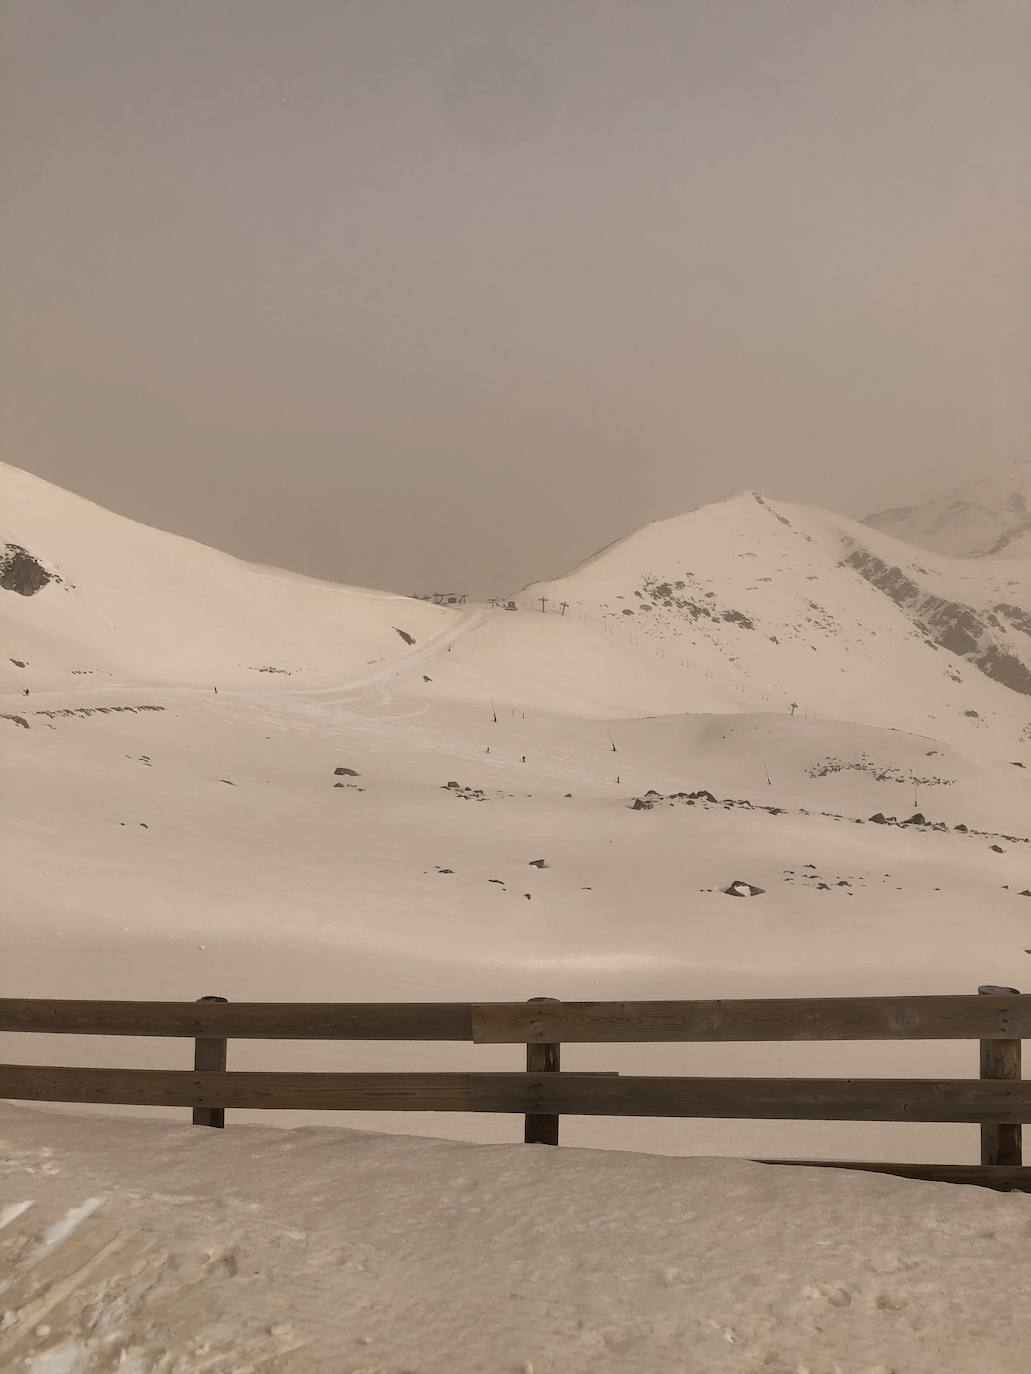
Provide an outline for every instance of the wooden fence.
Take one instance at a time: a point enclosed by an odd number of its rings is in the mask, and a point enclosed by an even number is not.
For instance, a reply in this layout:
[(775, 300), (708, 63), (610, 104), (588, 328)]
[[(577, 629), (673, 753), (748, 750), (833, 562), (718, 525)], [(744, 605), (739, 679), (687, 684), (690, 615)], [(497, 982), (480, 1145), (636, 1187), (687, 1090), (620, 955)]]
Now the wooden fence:
[[(1031, 997), (1014, 989), (984, 986), (977, 995), (701, 1001), (470, 1003), (321, 1004), (235, 1003), (207, 996), (195, 1003), (0, 999), (0, 1031), (189, 1038), (195, 1041), (193, 1071), (0, 1064), (0, 1098), (192, 1108), (194, 1124), (222, 1127), (226, 1108), (364, 1111), (444, 1111), (523, 1114), (525, 1141), (557, 1145), (561, 1115), (973, 1123), (981, 1125), (981, 1164), (959, 1165), (817, 1160), (768, 1160), (764, 1163), (818, 1165), (1031, 1191), (1031, 1169), (1022, 1166), (1021, 1123), (1031, 1121), (1031, 1082), (1021, 1079), (1021, 1038), (1031, 1038)], [(742, 1042), (919, 1039), (980, 1041), (980, 1076), (977, 1080), (661, 1077), (562, 1071), (561, 1043)], [(421, 1072), (405, 1073), (243, 1072), (227, 1070), (227, 1041), (241, 1039), (440, 1041), (526, 1045), (526, 1072)]]

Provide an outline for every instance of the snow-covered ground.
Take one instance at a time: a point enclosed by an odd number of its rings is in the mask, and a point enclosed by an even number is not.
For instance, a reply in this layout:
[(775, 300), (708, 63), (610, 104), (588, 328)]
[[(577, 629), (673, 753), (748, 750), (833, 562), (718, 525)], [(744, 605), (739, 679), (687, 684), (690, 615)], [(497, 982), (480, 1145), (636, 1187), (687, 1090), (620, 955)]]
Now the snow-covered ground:
[(107, 1122), (0, 1107), (0, 1312), (0, 1356), (6, 1374), (570, 1374), (983, 1374), (1025, 1374), (1031, 1331), (1031, 1198), (971, 1188), (708, 1158), (685, 1159), (537, 1146), (475, 1144), (315, 1129), (285, 1132), (253, 1127), (217, 1132), (155, 1122)]

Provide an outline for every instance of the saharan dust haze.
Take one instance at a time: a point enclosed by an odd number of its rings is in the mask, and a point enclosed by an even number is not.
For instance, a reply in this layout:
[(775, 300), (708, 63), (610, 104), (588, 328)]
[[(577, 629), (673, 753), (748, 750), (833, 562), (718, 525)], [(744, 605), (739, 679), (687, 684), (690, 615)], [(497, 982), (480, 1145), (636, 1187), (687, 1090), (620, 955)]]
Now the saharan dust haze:
[(0, 1372), (26, 1374), (1028, 1374), (1031, 1082), (1020, 1061), (1031, 1012), (1031, 0), (0, 0), (0, 267)]

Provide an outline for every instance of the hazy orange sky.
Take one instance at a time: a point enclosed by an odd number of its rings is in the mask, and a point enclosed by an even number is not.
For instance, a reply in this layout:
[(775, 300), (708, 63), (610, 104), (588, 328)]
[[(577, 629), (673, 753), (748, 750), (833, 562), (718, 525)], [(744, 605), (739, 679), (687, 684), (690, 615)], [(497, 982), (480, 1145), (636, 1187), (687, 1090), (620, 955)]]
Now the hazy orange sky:
[(911, 500), (1031, 449), (1031, 0), (160, 0), (1, 0), (3, 457), (126, 514), (263, 561), (363, 585), (498, 592), (558, 572), (625, 530), (749, 486), (856, 514)]

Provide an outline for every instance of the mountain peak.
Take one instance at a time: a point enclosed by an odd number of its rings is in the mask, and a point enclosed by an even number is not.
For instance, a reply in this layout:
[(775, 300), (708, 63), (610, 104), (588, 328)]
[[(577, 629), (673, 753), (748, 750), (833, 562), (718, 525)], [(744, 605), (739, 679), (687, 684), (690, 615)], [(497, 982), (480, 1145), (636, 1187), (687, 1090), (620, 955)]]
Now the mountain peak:
[(879, 511), (865, 517), (866, 524), (923, 548), (960, 557), (1012, 558), (1031, 555), (1031, 458), (1019, 458), (1008, 461), (982, 476), (968, 480), (922, 503)]

